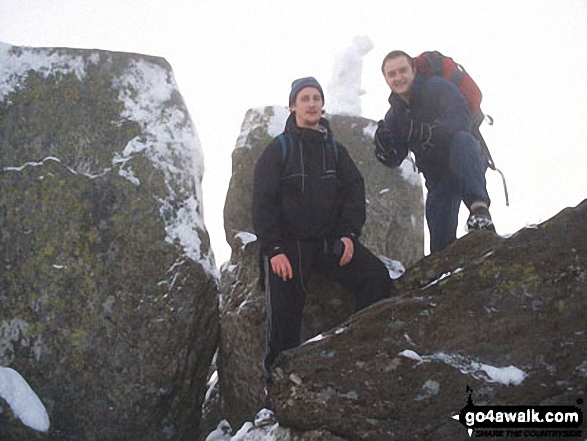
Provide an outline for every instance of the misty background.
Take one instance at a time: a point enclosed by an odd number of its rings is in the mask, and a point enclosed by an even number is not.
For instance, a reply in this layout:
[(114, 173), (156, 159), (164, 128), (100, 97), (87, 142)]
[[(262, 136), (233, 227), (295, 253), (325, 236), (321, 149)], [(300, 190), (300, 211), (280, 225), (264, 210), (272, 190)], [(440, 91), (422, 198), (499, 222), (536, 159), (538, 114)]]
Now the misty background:
[[(491, 211), (499, 234), (508, 235), (525, 226), (545, 221), (565, 207), (578, 205), (586, 197), (587, 86), (584, 75), (587, 58), (587, 1), (502, 0), (398, 1), (320, 1), (302, 0), (294, 2), (219, 0), (211, 1), (115, 0), (1, 0), (0, 5), (0, 41), (17, 46), (87, 48), (162, 56), (171, 64), (177, 82), (192, 117), (205, 156), (204, 193), (204, 214), (218, 266), (229, 258), (230, 250), (224, 239), (222, 212), (231, 172), (231, 155), (247, 109), (269, 105), (286, 106), (292, 79), (314, 75), (326, 90), (325, 109), (339, 105), (328, 97), (341, 96), (329, 83), (342, 55), (356, 44), (356, 36), (372, 45), (363, 56), (361, 111), (364, 117), (379, 121), (387, 111), (389, 90), (380, 72), (381, 59), (392, 49), (402, 49), (414, 56), (426, 50), (439, 50), (464, 65), (484, 93), (482, 109), (496, 120), (493, 126), (483, 124), (482, 131), (497, 165), (506, 176), (511, 204), (506, 208), (501, 178), (496, 172), (487, 171), (488, 187), (492, 202)], [(467, 210), (462, 210), (461, 235)]]

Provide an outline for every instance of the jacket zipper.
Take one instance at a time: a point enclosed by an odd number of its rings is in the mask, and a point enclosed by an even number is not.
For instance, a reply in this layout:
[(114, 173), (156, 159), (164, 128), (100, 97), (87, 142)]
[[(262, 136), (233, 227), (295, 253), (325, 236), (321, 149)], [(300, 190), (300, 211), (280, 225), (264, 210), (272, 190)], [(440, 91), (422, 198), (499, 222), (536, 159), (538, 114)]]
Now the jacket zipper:
[(300, 157), (301, 164), (302, 178), (302, 194), (306, 193), (305, 192), (305, 172), (303, 156), (303, 144), (301, 140), (299, 141)]

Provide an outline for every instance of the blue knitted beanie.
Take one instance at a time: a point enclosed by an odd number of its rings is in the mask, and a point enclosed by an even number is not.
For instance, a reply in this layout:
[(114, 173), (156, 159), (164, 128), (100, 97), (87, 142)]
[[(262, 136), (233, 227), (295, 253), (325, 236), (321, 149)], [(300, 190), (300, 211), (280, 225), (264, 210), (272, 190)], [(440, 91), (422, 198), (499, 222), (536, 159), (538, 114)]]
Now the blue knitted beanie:
[(322, 88), (318, 82), (314, 77), (305, 77), (294, 80), (292, 84), (292, 88), (289, 97), (289, 105), (292, 106), (295, 102), (297, 96), (300, 91), (306, 87), (312, 87), (316, 88), (320, 93), (324, 104), (324, 94)]

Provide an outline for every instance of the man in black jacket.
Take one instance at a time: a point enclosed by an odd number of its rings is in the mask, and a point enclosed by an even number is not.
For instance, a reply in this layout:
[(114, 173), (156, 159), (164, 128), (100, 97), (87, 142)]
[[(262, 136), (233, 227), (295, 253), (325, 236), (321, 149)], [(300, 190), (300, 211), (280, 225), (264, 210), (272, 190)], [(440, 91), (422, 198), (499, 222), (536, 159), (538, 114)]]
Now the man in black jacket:
[(345, 148), (333, 140), (328, 121), (323, 116), (324, 95), (320, 85), (312, 76), (293, 81), (289, 101), (291, 111), (283, 134), (273, 140), (263, 152), (256, 165), (254, 180), (253, 223), (260, 245), (263, 260), (268, 314), (266, 352), (263, 365), (267, 372), (280, 351), (299, 346), (302, 315), (308, 283), (313, 272), (317, 269), (344, 286), (355, 295), (355, 309), (359, 310), (389, 295), (392, 288), (392, 281), (384, 264), (358, 241), (365, 218), (365, 194), (363, 178)]

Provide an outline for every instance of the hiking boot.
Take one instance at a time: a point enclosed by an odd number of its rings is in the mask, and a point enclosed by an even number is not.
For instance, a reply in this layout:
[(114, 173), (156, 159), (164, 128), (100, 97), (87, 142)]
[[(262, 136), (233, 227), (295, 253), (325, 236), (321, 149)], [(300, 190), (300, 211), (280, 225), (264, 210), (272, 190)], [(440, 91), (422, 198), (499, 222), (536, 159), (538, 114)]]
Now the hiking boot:
[(473, 204), (467, 222), (467, 231), (474, 231), (485, 230), (494, 232), (496, 231), (490, 214), (487, 206), (483, 204)]

